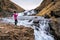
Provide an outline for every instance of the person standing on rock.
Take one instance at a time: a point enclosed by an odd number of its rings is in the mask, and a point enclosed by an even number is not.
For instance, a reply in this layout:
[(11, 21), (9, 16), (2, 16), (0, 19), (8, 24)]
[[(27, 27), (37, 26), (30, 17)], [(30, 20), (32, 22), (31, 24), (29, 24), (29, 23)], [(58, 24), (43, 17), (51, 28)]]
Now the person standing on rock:
[(17, 19), (18, 14), (16, 12), (15, 10), (13, 15), (15, 22), (15, 24), (16, 26), (18, 22)]

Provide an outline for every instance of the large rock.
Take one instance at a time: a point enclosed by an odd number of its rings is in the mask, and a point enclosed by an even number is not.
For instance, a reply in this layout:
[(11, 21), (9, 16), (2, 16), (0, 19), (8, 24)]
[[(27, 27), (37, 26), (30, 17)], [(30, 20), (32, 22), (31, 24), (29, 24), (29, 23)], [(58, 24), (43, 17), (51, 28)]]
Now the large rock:
[(50, 22), (51, 34), (54, 35), (55, 39), (56, 40), (60, 40), (60, 18), (56, 18), (55, 22), (54, 19)]

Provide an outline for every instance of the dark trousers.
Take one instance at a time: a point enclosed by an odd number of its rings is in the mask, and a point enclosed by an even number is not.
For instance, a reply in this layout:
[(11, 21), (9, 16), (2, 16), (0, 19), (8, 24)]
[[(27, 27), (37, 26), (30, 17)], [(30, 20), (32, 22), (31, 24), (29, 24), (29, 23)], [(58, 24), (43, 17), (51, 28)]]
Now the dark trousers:
[(16, 26), (18, 22), (16, 18), (15, 20), (15, 24)]

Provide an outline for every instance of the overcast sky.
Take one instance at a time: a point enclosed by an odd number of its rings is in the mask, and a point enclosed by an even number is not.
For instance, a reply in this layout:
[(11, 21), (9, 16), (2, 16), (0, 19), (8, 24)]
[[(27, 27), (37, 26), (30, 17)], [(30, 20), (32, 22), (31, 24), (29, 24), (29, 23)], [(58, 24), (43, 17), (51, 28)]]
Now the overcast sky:
[(27, 10), (35, 9), (36, 7), (40, 5), (43, 0), (10, 0), (15, 3), (24, 9)]

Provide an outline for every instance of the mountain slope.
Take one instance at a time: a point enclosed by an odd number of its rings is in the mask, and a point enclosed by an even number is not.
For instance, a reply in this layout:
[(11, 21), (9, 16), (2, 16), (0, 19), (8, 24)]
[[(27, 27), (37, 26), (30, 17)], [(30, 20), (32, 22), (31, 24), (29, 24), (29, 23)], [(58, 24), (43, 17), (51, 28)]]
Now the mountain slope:
[[(60, 14), (58, 13), (60, 10), (60, 1), (59, 0), (57, 1), (52, 2), (46, 6), (44, 6), (44, 8), (40, 11), (38, 12), (37, 16), (42, 16), (46, 14), (51, 15), (48, 13), (51, 13), (51, 11), (54, 11), (55, 15), (56, 15)], [(47, 1), (47, 3), (48, 3), (48, 2)]]
[[(1, 16), (6, 16), (10, 14), (8, 13), (12, 13), (15, 9), (17, 12), (21, 12), (25, 10), (23, 9), (9, 0), (0, 0), (0, 14)], [(6, 15), (4, 15), (4, 14), (5, 14)]]

